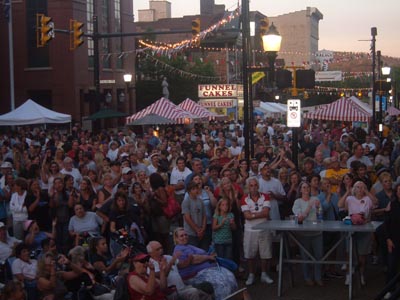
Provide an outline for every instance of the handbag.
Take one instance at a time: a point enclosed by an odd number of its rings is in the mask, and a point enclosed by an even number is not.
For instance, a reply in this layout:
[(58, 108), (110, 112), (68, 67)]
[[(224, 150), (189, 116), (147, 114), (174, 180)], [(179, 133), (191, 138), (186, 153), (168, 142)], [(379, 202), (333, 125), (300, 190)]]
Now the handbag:
[(108, 293), (112, 292), (111, 291), (108, 287), (102, 284), (96, 283), (95, 283), (91, 289), (92, 290), (90, 290), (93, 296), (99, 296)]
[(167, 200), (167, 205), (162, 208), (163, 212), (164, 216), (170, 219), (174, 217), (178, 214), (181, 213), (181, 207), (173, 195), (170, 195)]
[(362, 225), (366, 223), (366, 220), (364, 215), (360, 213), (355, 213), (357, 214), (352, 214), (351, 217), (351, 221), (353, 225)]

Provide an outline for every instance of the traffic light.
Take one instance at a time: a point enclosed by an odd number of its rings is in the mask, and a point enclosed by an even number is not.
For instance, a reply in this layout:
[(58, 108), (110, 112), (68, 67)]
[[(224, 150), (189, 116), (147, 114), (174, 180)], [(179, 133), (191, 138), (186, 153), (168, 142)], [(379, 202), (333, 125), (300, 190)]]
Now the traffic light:
[(53, 39), (54, 37), (54, 23), (52, 22), (52, 18), (44, 15), (45, 14), (38, 14), (36, 15), (37, 35), (37, 47), (45, 47), (49, 41)]
[(261, 36), (267, 35), (266, 34), (269, 28), (269, 19), (267, 17), (260, 19), (259, 27), (259, 31)]
[(70, 32), (71, 36), (70, 41), (70, 50), (74, 50), (80, 46), (84, 43), (83, 37), (84, 33), (82, 29), (84, 25), (84, 23), (80, 22), (71, 19), (70, 22)]
[(197, 19), (192, 20), (192, 37), (195, 38), (200, 32), (200, 18), (195, 18)]
[(277, 69), (276, 74), (276, 85), (278, 88), (279, 89), (283, 89), (287, 88), (292, 87), (292, 73), (290, 70), (284, 69)]
[(315, 86), (315, 71), (311, 69), (307, 70), (303, 70), (299, 69), (301, 70), (296, 70), (296, 87), (298, 88), (313, 89)]

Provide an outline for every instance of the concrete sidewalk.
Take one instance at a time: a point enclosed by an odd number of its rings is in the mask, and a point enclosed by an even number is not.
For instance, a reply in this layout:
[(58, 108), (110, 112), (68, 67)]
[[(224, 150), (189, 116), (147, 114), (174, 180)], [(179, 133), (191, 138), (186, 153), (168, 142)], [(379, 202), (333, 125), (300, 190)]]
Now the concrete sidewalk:
[[(325, 286), (321, 287), (317, 286), (310, 287), (305, 285), (302, 274), (300, 265), (294, 265), (294, 286), (290, 288), (289, 279), (289, 272), (285, 270), (283, 277), (282, 297), (277, 297), (277, 286), (278, 276), (277, 272), (272, 272), (271, 275), (275, 282), (271, 285), (264, 284), (259, 282), (259, 275), (257, 275), (257, 280), (255, 284), (247, 288), (252, 300), (311, 300), (315, 299), (322, 300), (344, 300), (348, 299), (348, 287), (344, 283), (346, 278), (324, 280)], [(365, 273), (366, 286), (362, 287), (359, 282), (359, 278), (356, 274), (353, 278), (353, 299), (360, 299), (365, 300), (374, 299), (377, 294), (381, 291), (385, 284), (385, 274), (381, 265), (373, 265), (369, 264)], [(241, 287), (245, 286), (245, 279), (238, 282)]]

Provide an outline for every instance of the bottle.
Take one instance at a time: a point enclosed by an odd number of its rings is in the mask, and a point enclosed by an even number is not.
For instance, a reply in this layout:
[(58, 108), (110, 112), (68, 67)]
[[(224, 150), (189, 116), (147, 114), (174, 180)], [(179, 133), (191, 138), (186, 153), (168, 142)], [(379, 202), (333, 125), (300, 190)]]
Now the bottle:
[(319, 222), (323, 222), (323, 210), (321, 205), (319, 205), (319, 207), (317, 209), (317, 221)]

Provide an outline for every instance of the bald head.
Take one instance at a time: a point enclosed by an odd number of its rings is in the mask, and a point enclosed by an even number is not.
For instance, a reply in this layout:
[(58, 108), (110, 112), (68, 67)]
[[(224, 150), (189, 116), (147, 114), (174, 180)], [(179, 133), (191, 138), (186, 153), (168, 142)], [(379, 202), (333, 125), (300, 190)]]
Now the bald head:
[(148, 253), (151, 257), (155, 259), (160, 257), (163, 253), (163, 248), (161, 244), (157, 241), (150, 241), (146, 247), (146, 249)]

